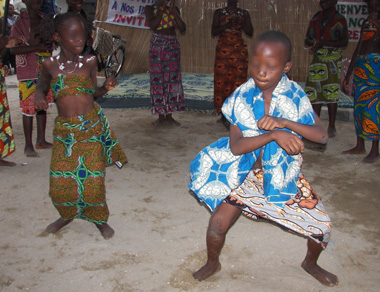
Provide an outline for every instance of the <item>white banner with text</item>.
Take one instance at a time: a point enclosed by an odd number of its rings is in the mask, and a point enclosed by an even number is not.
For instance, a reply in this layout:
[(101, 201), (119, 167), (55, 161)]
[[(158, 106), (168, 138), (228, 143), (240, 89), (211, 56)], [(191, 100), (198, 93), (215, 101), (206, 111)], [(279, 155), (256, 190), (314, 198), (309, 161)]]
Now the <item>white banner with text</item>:
[(358, 42), (360, 38), (360, 34), (361, 28), (363, 21), (367, 18), (368, 14), (367, 5), (365, 2), (338, 2), (336, 8), (337, 6), (337, 11), (345, 17), (347, 22), (348, 28), (349, 42)]
[(145, 29), (149, 29), (146, 20), (144, 12), (145, 10), (145, 6), (155, 4), (157, 0), (109, 0), (109, 4), (106, 22), (107, 23), (124, 26), (128, 26)]

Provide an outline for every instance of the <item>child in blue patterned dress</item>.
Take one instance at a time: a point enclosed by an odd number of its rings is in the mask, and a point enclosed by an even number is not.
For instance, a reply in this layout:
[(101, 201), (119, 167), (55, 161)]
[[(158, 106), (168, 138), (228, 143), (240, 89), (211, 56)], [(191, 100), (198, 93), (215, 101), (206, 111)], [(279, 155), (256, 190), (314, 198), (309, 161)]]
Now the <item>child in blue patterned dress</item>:
[(271, 221), (308, 238), (308, 251), (301, 267), (324, 285), (333, 286), (338, 285), (338, 278), (320, 267), (317, 263), (318, 257), (330, 238), (331, 228), (331, 221), (324, 209), (321, 201), (300, 172), (301, 154), (304, 150), (303, 137), (318, 143), (327, 143), (328, 135), (319, 119), (315, 114), (305, 93), (299, 85), (289, 80), (286, 75), (292, 67), (291, 58), (291, 43), (286, 35), (277, 31), (268, 31), (259, 36), (254, 42), (249, 62), (249, 68), (252, 78), (242, 85), (227, 99), (222, 108), (223, 114), (231, 124), (229, 137), (220, 139), (200, 152), (191, 164), (191, 179), (190, 188), (196, 195), (198, 199), (206, 203), (213, 213), (210, 219), (207, 234), (207, 263), (192, 275), (200, 281), (209, 277), (221, 269), (219, 258), (228, 230), (242, 213), (253, 219), (261, 218)]

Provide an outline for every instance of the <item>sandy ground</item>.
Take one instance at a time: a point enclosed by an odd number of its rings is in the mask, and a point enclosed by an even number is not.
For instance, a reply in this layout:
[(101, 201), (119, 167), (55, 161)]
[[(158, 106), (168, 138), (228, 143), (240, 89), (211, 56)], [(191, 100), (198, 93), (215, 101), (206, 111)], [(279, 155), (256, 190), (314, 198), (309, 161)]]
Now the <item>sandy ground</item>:
[[(205, 261), (205, 234), (210, 214), (188, 191), (188, 168), (191, 161), (200, 149), (228, 133), (213, 115), (196, 112), (186, 112), (175, 116), (182, 124), (181, 128), (153, 129), (150, 123), (155, 120), (148, 109), (104, 109), (130, 162), (121, 170), (116, 167), (107, 168), (106, 182), (108, 202), (111, 214), (108, 223), (117, 231), (113, 239), (105, 241), (94, 225), (77, 219), (55, 235), (46, 235), (43, 229), (59, 217), (48, 196), (48, 175), (51, 150), (39, 150), (40, 158), (26, 158), (23, 153), (24, 143), (15, 76), (6, 78), (17, 150), (9, 159), (18, 163), (14, 168), (0, 168), (1, 187), (0, 202), (0, 291), (34, 291), (38, 292), (73, 291), (111, 292), (144, 291), (378, 291), (380, 270), (379, 248), (380, 238), (380, 198), (379, 183), (380, 161), (367, 166), (360, 162), (363, 156), (344, 156), (339, 153), (355, 144), (353, 123), (338, 121), (338, 136), (329, 141), (326, 151), (322, 153), (306, 149), (303, 172), (321, 196), (334, 224), (332, 241), (319, 260), (321, 265), (340, 277), (340, 285), (335, 288), (324, 287), (303, 271), (300, 264), (306, 254), (306, 240), (283, 231), (275, 226), (241, 217), (230, 231), (221, 258), (222, 270), (204, 282), (196, 282), (191, 276)], [(47, 132), (50, 142), (56, 107), (49, 108)]]

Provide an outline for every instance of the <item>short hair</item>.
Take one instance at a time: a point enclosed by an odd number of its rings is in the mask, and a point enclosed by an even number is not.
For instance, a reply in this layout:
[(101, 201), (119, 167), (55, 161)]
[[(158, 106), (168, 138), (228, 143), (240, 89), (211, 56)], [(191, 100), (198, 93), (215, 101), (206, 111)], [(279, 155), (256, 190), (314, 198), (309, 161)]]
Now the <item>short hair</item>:
[(292, 49), (292, 45), (290, 40), (287, 35), (282, 32), (274, 30), (270, 30), (263, 33), (256, 38), (256, 41), (259, 41), (273, 43), (279, 43), (283, 45), (286, 51), (288, 58), (287, 57), (287, 62), (291, 62)]

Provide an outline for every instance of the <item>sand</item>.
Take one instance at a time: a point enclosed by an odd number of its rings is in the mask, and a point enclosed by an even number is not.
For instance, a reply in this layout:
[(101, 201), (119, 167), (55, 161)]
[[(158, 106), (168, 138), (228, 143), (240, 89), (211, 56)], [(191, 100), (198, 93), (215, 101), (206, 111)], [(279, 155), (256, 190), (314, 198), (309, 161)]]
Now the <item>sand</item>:
[[(222, 270), (204, 282), (193, 280), (192, 273), (206, 261), (205, 236), (210, 212), (190, 194), (188, 189), (189, 163), (204, 146), (228, 134), (215, 115), (198, 112), (187, 112), (175, 115), (182, 127), (155, 129), (151, 124), (155, 119), (148, 109), (104, 109), (105, 113), (129, 159), (129, 163), (120, 170), (115, 166), (107, 168), (106, 182), (108, 203), (110, 211), (109, 223), (115, 230), (115, 237), (106, 242), (93, 224), (82, 220), (75, 220), (55, 235), (47, 235), (44, 231), (47, 225), (59, 217), (48, 196), (48, 176), (51, 150), (38, 150), (40, 158), (28, 158), (23, 154), (24, 142), (15, 76), (8, 76), (7, 84), (17, 151), (7, 159), (18, 163), (14, 168), (0, 168), (1, 185), (0, 196), (0, 291), (34, 291), (38, 292), (67, 291), (117, 292), (138, 291), (378, 291), (380, 270), (379, 248), (380, 238), (380, 198), (379, 183), (380, 161), (370, 165), (361, 164), (364, 155), (344, 156), (339, 152), (355, 145), (354, 125), (350, 122), (337, 121), (338, 136), (329, 140), (325, 153), (305, 149), (303, 172), (321, 197), (333, 221), (334, 227), (331, 243), (320, 258), (320, 265), (340, 277), (340, 285), (335, 288), (324, 287), (301, 269), (300, 264), (306, 254), (306, 239), (290, 234), (271, 224), (253, 221), (242, 216), (229, 232), (221, 258)], [(47, 139), (52, 142), (52, 125), (57, 112), (53, 105), (48, 112)]]

